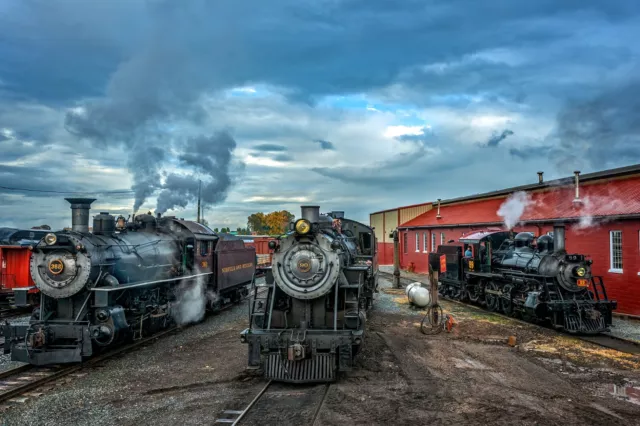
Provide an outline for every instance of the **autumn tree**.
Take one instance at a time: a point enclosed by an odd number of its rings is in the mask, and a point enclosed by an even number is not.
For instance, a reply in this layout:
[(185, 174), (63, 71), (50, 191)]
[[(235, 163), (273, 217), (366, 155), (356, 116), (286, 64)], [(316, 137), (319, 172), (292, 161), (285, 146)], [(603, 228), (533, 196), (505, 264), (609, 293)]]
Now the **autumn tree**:
[(283, 234), (287, 232), (289, 223), (293, 219), (294, 215), (289, 212), (285, 210), (268, 213), (270, 214), (266, 215), (266, 224), (269, 229), (269, 233), (272, 235), (278, 235)]
[(251, 214), (248, 218), (247, 226), (250, 231), (260, 233), (264, 232), (266, 227), (265, 215), (261, 212)]

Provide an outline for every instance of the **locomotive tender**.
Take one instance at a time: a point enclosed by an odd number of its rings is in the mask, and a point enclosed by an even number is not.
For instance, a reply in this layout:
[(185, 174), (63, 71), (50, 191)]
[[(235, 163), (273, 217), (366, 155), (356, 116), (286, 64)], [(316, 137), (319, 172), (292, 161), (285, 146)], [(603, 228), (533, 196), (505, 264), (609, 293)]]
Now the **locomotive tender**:
[(344, 218), (343, 211), (320, 215), (318, 206), (302, 206), (302, 217), (290, 225), (292, 231), (270, 244), (274, 251), (271, 269), (267, 271), (264, 287), (257, 286), (255, 296), (250, 308), (250, 326), (241, 333), (241, 341), (248, 344), (248, 365), (250, 369), (263, 369), (265, 378), (285, 382), (302, 383), (335, 381), (338, 371), (348, 371), (352, 369), (355, 357), (363, 342), (366, 312), (372, 306), (374, 293), (377, 289), (377, 254), (373, 229), (361, 223)]
[(172, 323), (197, 321), (203, 316), (205, 308), (215, 309), (226, 303), (239, 301), (248, 291), (247, 286), (252, 280), (255, 268), (255, 250), (244, 246), (242, 240), (230, 235), (216, 234), (204, 225), (170, 216), (163, 217), (146, 214), (137, 215), (131, 222), (121, 216), (116, 219), (104, 211), (94, 217), (92, 234), (88, 228), (89, 208), (94, 199), (66, 199), (72, 204), (72, 231), (50, 232), (32, 248), (31, 275), (41, 294), (41, 302), (28, 324), (15, 323), (5, 326), (5, 353), (10, 351), (12, 360), (41, 365), (82, 361), (101, 349), (113, 346), (127, 340), (139, 338), (167, 327)]
[(565, 229), (563, 225), (555, 225), (553, 235), (543, 235), (537, 238), (536, 247), (532, 246), (535, 236), (529, 232), (518, 233), (513, 239), (507, 231), (490, 231), (478, 232), (458, 239), (472, 250), (472, 256), (465, 258), (462, 252), (462, 247), (454, 245), (443, 245), (438, 247), (438, 255), (446, 257), (446, 271), (439, 276), (439, 291), (443, 296), (462, 301), (483, 304), (488, 310), (502, 312), (508, 315), (519, 315), (529, 321), (549, 323), (556, 329), (574, 334), (596, 334), (608, 331), (612, 321), (612, 312), (617, 306), (617, 301), (608, 299), (602, 277), (592, 276), (591, 260), (586, 260), (584, 254), (567, 254), (565, 247)]

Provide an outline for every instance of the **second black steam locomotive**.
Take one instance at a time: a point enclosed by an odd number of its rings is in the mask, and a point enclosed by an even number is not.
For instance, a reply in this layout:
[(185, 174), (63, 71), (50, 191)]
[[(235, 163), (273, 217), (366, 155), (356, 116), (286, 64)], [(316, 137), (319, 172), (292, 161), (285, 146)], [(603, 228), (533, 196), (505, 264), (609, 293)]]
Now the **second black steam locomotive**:
[[(592, 276), (591, 261), (581, 254), (568, 254), (565, 249), (565, 226), (555, 226), (553, 235), (541, 235), (533, 247), (534, 235), (528, 232), (519, 233), (513, 237), (510, 232), (500, 231), (477, 232), (459, 239), (472, 252), (471, 256), (465, 256), (462, 251), (463, 247), (456, 245), (445, 245), (439, 246), (437, 255), (446, 257), (446, 271), (441, 272), (439, 279), (439, 293), (446, 297), (481, 304), (491, 311), (498, 311), (510, 315), (521, 315), (525, 320), (550, 323), (554, 328), (571, 333), (582, 334), (596, 334), (608, 331), (612, 321), (612, 312), (617, 306), (617, 301), (608, 299), (602, 277)], [(435, 259), (436, 266), (442, 264)]]
[(32, 248), (31, 275), (41, 294), (41, 302), (28, 324), (15, 323), (5, 326), (5, 353), (10, 351), (12, 360), (38, 365), (79, 362), (101, 349), (129, 340), (143, 337), (172, 324), (199, 321), (207, 308), (214, 309), (239, 300), (248, 293), (247, 285), (253, 280), (255, 268), (255, 249), (248, 247), (238, 237), (215, 233), (202, 224), (173, 217), (158, 217), (148, 214), (136, 215), (133, 221), (103, 213), (94, 216), (92, 233), (88, 229), (89, 208), (94, 199), (66, 199), (72, 204), (72, 231), (50, 232)]
[(377, 255), (373, 229), (361, 223), (344, 218), (343, 211), (320, 215), (318, 206), (302, 206), (302, 218), (291, 224), (292, 229), (285, 237), (269, 243), (274, 252), (271, 269), (267, 273), (264, 288), (256, 287), (257, 296), (250, 309), (250, 327), (241, 333), (241, 341), (248, 344), (248, 368), (263, 369), (265, 377), (273, 380), (298, 383), (334, 381), (338, 371), (349, 371), (353, 366), (354, 359), (363, 342), (366, 317), (365, 313), (372, 306), (374, 293), (377, 287)]

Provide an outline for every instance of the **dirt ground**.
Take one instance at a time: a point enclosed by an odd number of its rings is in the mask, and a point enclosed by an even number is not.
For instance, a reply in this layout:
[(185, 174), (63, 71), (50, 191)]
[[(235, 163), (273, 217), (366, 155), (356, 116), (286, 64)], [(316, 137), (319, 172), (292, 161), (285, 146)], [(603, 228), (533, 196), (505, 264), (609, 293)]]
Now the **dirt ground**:
[[(374, 424), (486, 425), (491, 424), (528, 425), (640, 425), (640, 405), (633, 403), (633, 385), (640, 382), (640, 358), (608, 350), (542, 329), (445, 302), (443, 307), (459, 321), (453, 332), (427, 336), (419, 332), (421, 313), (410, 308), (398, 290), (386, 290), (380, 293), (381, 304), (369, 312), (365, 345), (357, 359), (357, 368), (330, 386), (315, 425)], [(265, 381), (245, 372), (247, 347), (240, 343), (239, 333), (246, 325), (246, 315), (226, 312), (188, 329), (174, 338), (164, 339), (139, 350), (108, 361), (102, 367), (84, 371), (83, 375), (61, 383), (38, 398), (33, 398), (2, 413), (2, 424), (177, 425), (214, 424), (224, 410), (241, 410), (265, 386)], [(299, 404), (294, 387), (277, 391), (278, 403), (264, 405), (259, 416), (250, 417), (243, 424), (280, 425), (306, 423), (295, 420), (295, 412), (314, 411)], [(507, 346), (506, 339), (512, 335), (516, 337), (516, 347)], [(323, 394), (301, 386), (298, 393)], [(393, 312), (383, 307), (388, 302), (395, 305)], [(246, 306), (237, 308), (245, 313)]]

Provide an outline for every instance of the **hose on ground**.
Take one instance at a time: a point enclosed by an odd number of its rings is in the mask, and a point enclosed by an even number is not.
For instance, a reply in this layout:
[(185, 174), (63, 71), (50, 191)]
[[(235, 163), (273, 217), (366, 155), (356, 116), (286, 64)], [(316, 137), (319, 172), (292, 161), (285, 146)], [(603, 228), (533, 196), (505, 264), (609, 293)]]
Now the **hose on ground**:
[(428, 335), (433, 335), (438, 334), (442, 332), (444, 328), (444, 324), (445, 320), (442, 309), (439, 305), (435, 305), (428, 308), (426, 313), (421, 322), (420, 330), (423, 334)]

